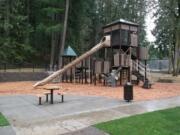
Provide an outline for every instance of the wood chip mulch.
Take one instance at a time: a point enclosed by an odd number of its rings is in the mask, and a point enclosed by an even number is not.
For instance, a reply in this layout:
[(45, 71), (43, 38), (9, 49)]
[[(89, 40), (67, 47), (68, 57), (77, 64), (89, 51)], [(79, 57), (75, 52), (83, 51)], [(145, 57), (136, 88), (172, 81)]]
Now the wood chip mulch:
[[(78, 84), (64, 83), (61, 83), (57, 84), (48, 84), (51, 85), (58, 85), (63, 87), (63, 90), (66, 94), (79, 95), (101, 96), (118, 99), (123, 99), (123, 88), (122, 86), (116, 87), (115, 88), (99, 85), (96, 86), (87, 84)], [(136, 101), (149, 100), (164, 98), (172, 97), (176, 96), (180, 96), (180, 83), (155, 83), (152, 87), (151, 89), (144, 89), (140, 86), (142, 86), (142, 84), (138, 86), (134, 86), (134, 100)], [(36, 82), (7, 82), (5, 83), (0, 83), (0, 95), (8, 95), (23, 94), (27, 94), (31, 95), (44, 92), (45, 91), (41, 88), (35, 89), (31, 86)]]

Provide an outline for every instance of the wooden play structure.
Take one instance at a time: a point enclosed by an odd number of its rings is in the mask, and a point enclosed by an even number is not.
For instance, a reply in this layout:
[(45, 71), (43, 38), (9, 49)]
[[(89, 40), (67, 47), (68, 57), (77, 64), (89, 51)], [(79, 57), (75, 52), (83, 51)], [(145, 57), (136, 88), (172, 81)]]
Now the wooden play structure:
[[(70, 56), (63, 56), (63, 60), (66, 57), (70, 60), (66, 63), (64, 62), (63, 68), (55, 72), (51, 75), (43, 80), (35, 84), (34, 87), (45, 84), (52, 81), (55, 77), (62, 76), (62, 80), (68, 82), (73, 83), (91, 83), (95, 85), (100, 84), (111, 86), (123, 85), (127, 82), (132, 82), (136, 84), (140, 81), (144, 82), (144, 88), (151, 88), (151, 83), (150, 72), (147, 67), (146, 62), (148, 58), (148, 49), (139, 47), (138, 38), (138, 24), (124, 20), (120, 19), (103, 27), (104, 36), (100, 42), (100, 43), (95, 46), (90, 50), (78, 57), (74, 56), (72, 57)], [(101, 56), (97, 58), (93, 54), (100, 51)], [(65, 76), (68, 78), (64, 79), (64, 77)], [(142, 60), (144, 63), (143, 65)]]

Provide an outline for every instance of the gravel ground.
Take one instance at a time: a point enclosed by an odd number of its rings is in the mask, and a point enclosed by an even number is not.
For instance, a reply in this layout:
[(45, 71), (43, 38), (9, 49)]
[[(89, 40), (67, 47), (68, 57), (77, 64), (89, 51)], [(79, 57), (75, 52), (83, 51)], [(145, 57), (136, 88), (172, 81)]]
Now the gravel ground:
[(172, 76), (172, 74), (162, 73), (154, 73), (152, 72), (151, 74), (153, 81), (158, 82), (166, 82), (170, 81), (176, 83), (180, 83), (180, 75), (178, 76)]
[[(61, 85), (65, 89), (67, 88), (69, 90), (63, 90), (66, 92), (64, 93), (75, 95), (82, 95), (101, 96), (118, 99), (123, 99), (123, 87), (121, 86), (113, 88), (111, 87), (106, 87), (101, 85), (93, 86), (95, 85), (83, 84), (78, 84), (64, 83), (54, 84), (52, 85)], [(134, 100), (137, 101), (148, 100), (165, 98), (169, 97), (180, 96), (180, 83), (155, 83), (152, 87), (151, 89), (143, 89), (141, 84), (138, 86), (134, 86)], [(44, 90), (40, 89), (36, 90), (31, 86), (36, 82), (9, 82), (5, 83), (0, 83), (0, 95), (5, 95), (24, 94), (31, 94), (40, 93)]]

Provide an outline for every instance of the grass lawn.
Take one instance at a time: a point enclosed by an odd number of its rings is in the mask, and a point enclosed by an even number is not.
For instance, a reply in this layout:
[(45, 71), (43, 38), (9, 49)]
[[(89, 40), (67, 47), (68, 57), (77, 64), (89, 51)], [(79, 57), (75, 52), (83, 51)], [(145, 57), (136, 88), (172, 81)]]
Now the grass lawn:
[(107, 122), (98, 124), (94, 126), (110, 134), (111, 135), (180, 135), (180, 107), (179, 107), (177, 108), (176, 108), (148, 113), (143, 114), (120, 119)]
[(4, 126), (8, 126), (9, 124), (9, 123), (4, 116), (0, 113), (0, 127)]

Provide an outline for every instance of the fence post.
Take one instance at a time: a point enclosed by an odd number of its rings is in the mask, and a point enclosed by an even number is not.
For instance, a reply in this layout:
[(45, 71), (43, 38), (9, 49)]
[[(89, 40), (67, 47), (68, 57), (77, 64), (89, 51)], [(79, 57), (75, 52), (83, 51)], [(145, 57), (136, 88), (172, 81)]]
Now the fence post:
[(33, 74), (35, 71), (35, 64), (33, 62)]
[(21, 64), (19, 64), (19, 72), (21, 72)]
[(145, 82), (147, 78), (147, 60), (145, 60)]
[(45, 64), (45, 71), (48, 71), (48, 64)]
[(4, 72), (6, 72), (6, 62), (4, 65)]

